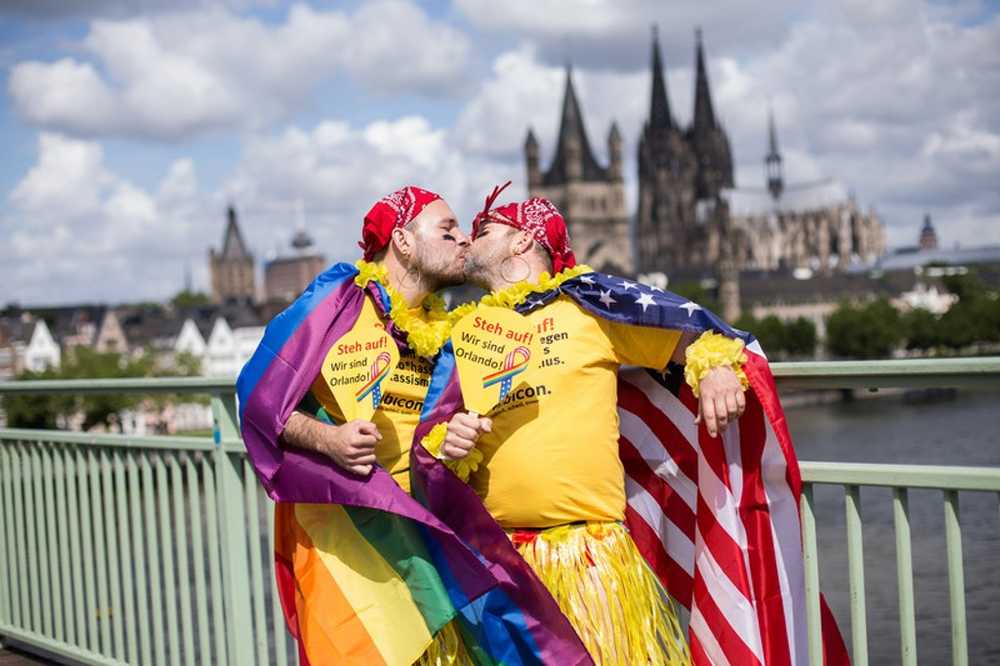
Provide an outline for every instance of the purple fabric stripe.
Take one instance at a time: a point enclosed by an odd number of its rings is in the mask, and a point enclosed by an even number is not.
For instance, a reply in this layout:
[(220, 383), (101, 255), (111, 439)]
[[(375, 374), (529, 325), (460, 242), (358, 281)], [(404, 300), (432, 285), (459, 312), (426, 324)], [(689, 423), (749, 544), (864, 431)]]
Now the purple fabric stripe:
[(469, 598), (475, 599), (497, 583), (470, 549), (461, 543), (449, 528), (403, 491), (385, 470), (378, 467), (367, 479), (350, 474), (319, 453), (297, 449), (284, 449), (279, 442), (284, 423), (309, 389), (329, 348), (356, 323), (366, 295), (351, 281), (347, 281), (318, 306), (302, 323), (279, 351), (270, 350), (273, 359), (249, 398), (243, 414), (242, 431), (248, 454), (269, 496), (275, 501), (307, 503), (333, 503), (377, 509), (394, 513), (426, 525), (443, 548), (455, 579)]
[(593, 664), (592, 659), (570, 623), (548, 590), (513, 546), (505, 533), (488, 512), (472, 488), (457, 477), (443, 464), (424, 449), (420, 442), (435, 424), (445, 421), (464, 407), (456, 370), (432, 410), (417, 428), (411, 450), (411, 476), (415, 495), (423, 499), (428, 509), (450, 527), (458, 537), (476, 549), (489, 564), (489, 568), (501, 588), (520, 609), (527, 627), (539, 648), (541, 662), (547, 664)]

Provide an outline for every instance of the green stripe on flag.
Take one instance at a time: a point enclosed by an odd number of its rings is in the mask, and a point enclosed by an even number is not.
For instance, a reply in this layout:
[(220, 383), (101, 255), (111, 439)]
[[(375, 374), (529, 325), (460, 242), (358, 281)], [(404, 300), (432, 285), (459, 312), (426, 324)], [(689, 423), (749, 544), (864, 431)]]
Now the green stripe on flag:
[(451, 602), (445, 586), (432, 561), (417, 527), (406, 518), (386, 512), (367, 508), (343, 506), (357, 529), (400, 576), (406, 584), (431, 633), (435, 633), (450, 621), (458, 613)]

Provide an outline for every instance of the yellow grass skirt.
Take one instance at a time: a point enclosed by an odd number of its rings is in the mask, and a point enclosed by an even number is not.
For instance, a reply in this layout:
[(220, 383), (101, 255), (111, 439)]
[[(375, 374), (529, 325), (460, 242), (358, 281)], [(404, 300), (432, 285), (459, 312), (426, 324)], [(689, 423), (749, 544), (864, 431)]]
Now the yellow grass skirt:
[[(545, 584), (575, 629), (598, 666), (678, 666), (691, 664), (687, 644), (672, 600), (667, 597), (622, 524), (613, 522), (566, 525), (543, 530), (519, 530), (508, 533), (515, 547)], [(432, 644), (418, 662), (419, 666), (464, 666), (472, 664), (453, 621), (437, 633)]]
[(659, 582), (639, 552), (623, 524), (612, 522), (567, 525), (543, 530), (519, 530), (510, 534), (513, 543), (552, 594), (599, 666), (626, 665), (675, 666), (690, 664), (690, 658), (684, 634), (677, 617), (673, 601), (666, 596)]

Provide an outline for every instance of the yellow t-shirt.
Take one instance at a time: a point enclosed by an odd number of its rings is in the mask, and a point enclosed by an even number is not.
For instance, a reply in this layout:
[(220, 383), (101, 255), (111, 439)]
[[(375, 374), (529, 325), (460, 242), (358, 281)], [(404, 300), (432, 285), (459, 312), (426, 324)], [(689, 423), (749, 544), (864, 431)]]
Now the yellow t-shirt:
[[(433, 366), (430, 361), (407, 351), (400, 350), (401, 356), (398, 364), (391, 375), (382, 382), (382, 400), (372, 419), (382, 436), (375, 449), (377, 462), (392, 474), (396, 481), (409, 493), (409, 451), (429, 384)], [(312, 385), (312, 393), (336, 423), (344, 423), (343, 412), (322, 377), (318, 375)], [(355, 327), (378, 325), (382, 320), (369, 295), (367, 295)]]
[(624, 472), (618, 453), (617, 372), (621, 364), (661, 369), (666, 367), (680, 337), (680, 331), (622, 325), (589, 314), (564, 295), (553, 302), (526, 315), (538, 332), (542, 350), (541, 364), (523, 373), (523, 381), (490, 413), (494, 429), (480, 438), (478, 446), (485, 456), (482, 466), (470, 477), (470, 483), (498, 523), (505, 528), (541, 528), (579, 521), (622, 521), (625, 509)]

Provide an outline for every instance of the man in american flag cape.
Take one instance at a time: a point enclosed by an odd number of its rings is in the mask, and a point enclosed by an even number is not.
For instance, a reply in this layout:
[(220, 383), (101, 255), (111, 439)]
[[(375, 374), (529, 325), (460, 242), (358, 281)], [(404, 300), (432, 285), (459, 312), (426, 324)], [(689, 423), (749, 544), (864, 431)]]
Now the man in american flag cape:
[[(451, 344), (438, 359), (411, 455), (414, 495), (492, 564), (526, 561), (551, 593), (597, 664), (808, 664), (804, 580), (798, 505), (802, 481), (766, 357), (752, 335), (731, 328), (712, 313), (677, 295), (575, 265), (563, 218), (549, 201), (536, 198), (490, 210), (496, 189), (473, 225), (473, 244), (466, 260), (467, 276), (493, 291), (493, 301), (517, 309), (535, 325), (543, 347), (542, 362), (486, 418), (464, 413)], [(823, 624), (825, 664), (848, 663), (842, 638), (824, 603)], [(686, 642), (670, 597), (690, 611)], [(512, 583), (483, 596), (502, 592), (517, 601), (520, 593), (516, 574)]]

